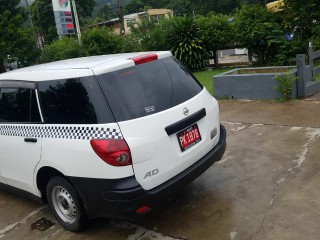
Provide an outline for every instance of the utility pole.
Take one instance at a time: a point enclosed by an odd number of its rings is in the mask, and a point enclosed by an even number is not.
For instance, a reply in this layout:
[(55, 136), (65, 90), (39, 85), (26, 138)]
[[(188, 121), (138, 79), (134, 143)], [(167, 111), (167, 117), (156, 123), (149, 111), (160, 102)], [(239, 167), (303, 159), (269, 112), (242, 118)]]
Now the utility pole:
[(72, 1), (72, 5), (74, 13), (75, 22), (77, 34), (79, 43), (81, 46), (82, 41), (81, 43), (81, 32), (79, 22), (77, 11), (76, 7), (75, 0), (70, 0)]
[(124, 34), (123, 23), (123, 15), (122, 8), (120, 0), (118, 0), (118, 7), (119, 23), (119, 27), (120, 35), (123, 35)]

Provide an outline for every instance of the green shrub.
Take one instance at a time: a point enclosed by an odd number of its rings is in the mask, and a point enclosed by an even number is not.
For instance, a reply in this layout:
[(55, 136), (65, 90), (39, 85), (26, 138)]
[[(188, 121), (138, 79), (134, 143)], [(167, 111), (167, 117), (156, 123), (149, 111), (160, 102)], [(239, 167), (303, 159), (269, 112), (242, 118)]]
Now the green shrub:
[(288, 72), (281, 74), (274, 77), (274, 78), (279, 84), (279, 85), (275, 87), (275, 90), (279, 92), (282, 96), (283, 100), (287, 100), (291, 98), (292, 89), (292, 85), (293, 83), (297, 78), (289, 72)]
[(273, 59), (273, 64), (276, 65), (288, 66), (289, 65), (296, 65), (296, 55), (300, 53), (305, 53), (307, 44), (302, 43), (301, 41), (291, 40), (286, 40), (284, 37), (281, 39), (277, 41), (279, 42), (275, 43), (278, 47), (277, 51)]
[(108, 54), (112, 54), (121, 52), (122, 47), (123, 43), (123, 39), (121, 36), (117, 35), (113, 32), (107, 28), (96, 28), (85, 31), (82, 35), (82, 46), (84, 50), (86, 56), (99, 55)]
[(165, 19), (161, 20), (160, 23), (156, 23), (153, 21), (148, 19), (144, 19), (136, 28), (132, 27), (131, 30), (131, 34), (132, 38), (137, 39), (134, 41), (138, 41), (141, 47), (144, 51), (160, 51), (169, 50), (169, 48), (167, 40), (167, 33), (168, 25), (170, 21)]
[(41, 62), (49, 62), (66, 59), (80, 57), (84, 55), (82, 48), (79, 44), (77, 39), (74, 38), (64, 37), (60, 40), (56, 40), (54, 41), (50, 44), (45, 46), (42, 52), (41, 57)]
[(175, 57), (191, 70), (196, 71), (203, 69), (206, 67), (209, 55), (205, 49), (205, 45), (203, 41), (203, 34), (193, 17), (177, 17), (171, 19), (167, 29), (168, 33), (167, 35), (167, 39), (170, 49)]
[(140, 41), (135, 35), (131, 34), (127, 35), (125, 35), (123, 41), (121, 52), (125, 53), (130, 52), (140, 52), (144, 51), (144, 50), (141, 45)]

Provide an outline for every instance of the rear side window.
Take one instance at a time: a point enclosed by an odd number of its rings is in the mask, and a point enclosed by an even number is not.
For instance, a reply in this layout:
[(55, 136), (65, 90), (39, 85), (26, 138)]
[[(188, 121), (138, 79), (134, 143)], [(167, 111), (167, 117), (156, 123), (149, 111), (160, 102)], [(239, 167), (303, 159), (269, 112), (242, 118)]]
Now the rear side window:
[(37, 123), (41, 122), (39, 110), (34, 89), (14, 88), (0, 88), (0, 122), (11, 123)]
[(39, 83), (38, 85), (40, 96), (41, 104), (44, 120), (46, 123), (55, 124), (86, 124), (107, 123), (114, 122), (114, 119), (96, 81), (93, 77), (85, 77), (83, 78), (68, 79), (60, 80), (44, 81)]
[(164, 59), (146, 63), (129, 68), (123, 69), (113, 72), (104, 74), (97, 76), (98, 81), (102, 89), (106, 96), (117, 121), (124, 121), (139, 118), (166, 110), (179, 104), (195, 96), (202, 90), (202, 86), (173, 58), (169, 57)]

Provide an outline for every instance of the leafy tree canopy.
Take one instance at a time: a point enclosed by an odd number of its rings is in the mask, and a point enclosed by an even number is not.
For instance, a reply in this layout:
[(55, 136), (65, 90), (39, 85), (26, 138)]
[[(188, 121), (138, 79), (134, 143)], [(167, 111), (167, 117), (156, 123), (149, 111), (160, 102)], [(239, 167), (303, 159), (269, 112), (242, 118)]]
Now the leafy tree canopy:
[(269, 44), (275, 39), (280, 38), (284, 39), (284, 33), (279, 25), (276, 20), (273, 13), (267, 10), (266, 8), (259, 5), (244, 5), (235, 15), (233, 24), (234, 30), (234, 40), (236, 40), (239, 45), (249, 48), (252, 52), (258, 59), (259, 66), (266, 63), (273, 57), (272, 46)]
[(139, 12), (141, 12), (151, 7), (150, 5), (146, 4), (146, 2), (144, 1), (137, 0), (133, 0), (126, 6), (125, 11), (128, 14)]
[(304, 41), (308, 41), (313, 35), (315, 33), (314, 30), (318, 26), (320, 26), (320, 13), (319, 8), (320, 4), (320, 0), (310, 0), (306, 1), (296, 0), (285, 0), (285, 8), (284, 6), (285, 11), (286, 21), (290, 29), (297, 39)]
[(203, 38), (207, 51), (213, 51), (213, 56), (215, 60), (215, 66), (218, 67), (218, 60), (217, 51), (234, 45), (233, 40), (233, 33), (230, 21), (229, 20), (229, 16), (221, 14), (214, 14), (212, 13), (207, 16), (198, 16), (197, 19), (198, 24), (203, 32)]
[(37, 50), (36, 43), (32, 35), (31, 31), (23, 27), (23, 24), (26, 18), (25, 12), (23, 8), (19, 6), (20, 0), (0, 0), (0, 72), (6, 72), (5, 68), (4, 63), (9, 56), (11, 60), (16, 60), (22, 63), (22, 66), (29, 65), (36, 60), (37, 56)]
[(204, 41), (206, 44), (208, 50), (217, 50), (225, 48), (225, 47), (233, 45), (233, 36), (232, 27), (230, 21), (230, 17), (226, 15), (220, 14), (214, 14), (212, 13), (207, 16), (198, 16), (197, 20), (204, 34)]
[(95, 5), (95, 0), (78, 0), (76, 1), (77, 11), (80, 18), (90, 17), (92, 16), (92, 12)]
[(106, 20), (110, 19), (117, 16), (117, 15), (113, 10), (112, 12), (112, 8), (108, 5), (106, 5), (102, 6), (102, 7), (98, 9), (97, 14), (97, 18), (103, 19)]

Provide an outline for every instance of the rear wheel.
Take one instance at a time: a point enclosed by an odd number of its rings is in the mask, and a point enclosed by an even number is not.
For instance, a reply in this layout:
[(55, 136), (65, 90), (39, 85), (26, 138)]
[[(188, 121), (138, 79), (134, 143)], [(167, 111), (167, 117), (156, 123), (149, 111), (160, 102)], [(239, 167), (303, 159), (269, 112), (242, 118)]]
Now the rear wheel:
[(56, 177), (51, 178), (47, 186), (47, 196), (49, 205), (53, 213), (61, 225), (67, 230), (76, 232), (84, 230), (86, 227), (88, 222), (79, 196), (76, 191), (69, 182), (64, 179), (65, 178), (54, 176)]

